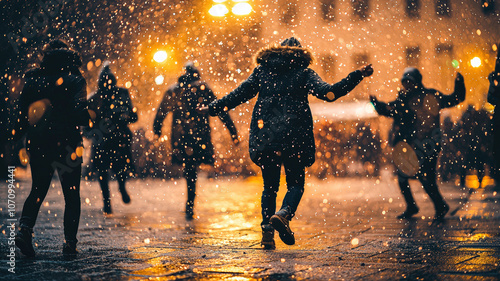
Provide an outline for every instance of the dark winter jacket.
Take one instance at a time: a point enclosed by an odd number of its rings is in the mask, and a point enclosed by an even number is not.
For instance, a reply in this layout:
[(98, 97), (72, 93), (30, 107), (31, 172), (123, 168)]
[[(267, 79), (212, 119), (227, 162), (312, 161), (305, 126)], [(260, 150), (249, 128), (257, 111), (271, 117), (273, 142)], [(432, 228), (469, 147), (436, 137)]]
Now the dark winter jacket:
[(82, 63), (77, 53), (68, 49), (56, 49), (45, 53), (39, 68), (28, 71), (25, 75), (25, 84), (19, 100), (19, 122), (16, 128), (16, 135), (19, 139), (25, 132), (27, 136), (27, 148), (31, 158), (44, 155), (63, 156), (71, 150), (74, 152), (77, 146), (81, 146), (82, 138), (78, 126), (89, 124), (90, 117), (87, 110), (86, 95), (86, 82), (79, 69)]
[(422, 83), (422, 77), (419, 71), (414, 68), (407, 68), (404, 73), (402, 80), (408, 79), (417, 84), (415, 88), (400, 91), (396, 100), (388, 103), (377, 101), (372, 101), (377, 112), (380, 114), (394, 119), (390, 141), (393, 146), (399, 142), (404, 141), (411, 145), (416, 151), (418, 156), (434, 156), (441, 150), (440, 109), (445, 108), (452, 107), (464, 101), (466, 92), (463, 77), (458, 73), (455, 82), (455, 89), (453, 94), (446, 95), (434, 89), (425, 88)]
[(104, 66), (99, 76), (98, 85), (98, 89), (94, 95), (89, 99), (89, 109), (95, 113), (95, 118), (93, 127), (89, 129), (93, 143), (93, 163), (99, 172), (104, 172), (112, 167), (114, 171), (121, 172), (129, 172), (133, 171), (131, 151), (132, 132), (127, 125), (137, 122), (138, 118), (136, 110), (133, 106), (128, 90), (117, 86), (115, 77), (111, 72), (108, 66)]
[(252, 161), (260, 166), (264, 164), (268, 155), (275, 153), (282, 153), (287, 157), (296, 157), (305, 166), (311, 166), (315, 160), (315, 147), (313, 131), (313, 120), (307, 97), (313, 95), (320, 99), (330, 102), (334, 101), (350, 92), (363, 78), (361, 71), (357, 70), (351, 73), (343, 80), (335, 84), (331, 85), (323, 81), (316, 72), (308, 67), (313, 59), (311, 52), (305, 48), (288, 46), (277, 46), (261, 50), (257, 55), (256, 60), (258, 65), (244, 82), (228, 95), (209, 105), (209, 111), (212, 116), (220, 114), (241, 104), (259, 95), (253, 111), (250, 129), (249, 150)]
[[(173, 112), (173, 118), (171, 131), (172, 159), (172, 163), (182, 165), (183, 163), (196, 164), (214, 164), (214, 152), (211, 140), (211, 132), (208, 114), (197, 111), (197, 107), (203, 105), (207, 105), (216, 99), (215, 95), (206, 83), (200, 80), (198, 72), (189, 71), (180, 77), (175, 85), (168, 89), (164, 96), (156, 115), (154, 122), (154, 133), (160, 136), (163, 122), (169, 112)], [(233, 139), (237, 139), (237, 131), (235, 126), (228, 113), (226, 112), (219, 117), (228, 129)]]
[(500, 168), (500, 115), (498, 106), (500, 105), (500, 58), (497, 58), (497, 65), (495, 71), (490, 74), (488, 78), (490, 82), (487, 99), (490, 104), (495, 105), (495, 109), (493, 117), (493, 131), (494, 137), (493, 148), (496, 155), (497, 163)]

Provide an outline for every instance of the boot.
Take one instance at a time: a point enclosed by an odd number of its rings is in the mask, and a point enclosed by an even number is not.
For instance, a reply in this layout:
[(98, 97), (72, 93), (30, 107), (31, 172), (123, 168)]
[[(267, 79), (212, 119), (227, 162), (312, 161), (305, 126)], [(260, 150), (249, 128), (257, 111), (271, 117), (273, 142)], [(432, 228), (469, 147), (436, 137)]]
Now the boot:
[(21, 253), (30, 258), (35, 256), (35, 252), (32, 243), (32, 236), (33, 232), (31, 228), (25, 227), (22, 226), (17, 233), (15, 239), (15, 245), (20, 249)]
[(407, 207), (407, 209), (401, 214), (396, 217), (399, 219), (410, 219), (411, 217), (419, 212), (419, 208), (415, 205), (410, 205), (412, 206)]
[(275, 247), (274, 234), (274, 229), (270, 224), (266, 224), (261, 226), (262, 230), (262, 234), (261, 247), (264, 249), (269, 250), (273, 250), (277, 247)]
[(291, 216), (288, 211), (287, 209), (281, 209), (274, 215), (270, 218), (270, 222), (271, 226), (279, 232), (279, 236), (280, 238), (285, 244), (290, 245), (294, 245), (295, 243), (294, 233), (291, 230), (289, 226), (289, 221), (291, 220)]
[(119, 188), (122, 198), (122, 199), (125, 204), (129, 204), (131, 200), (129, 195), (126, 190), (125, 187), (121, 187)]
[(105, 214), (112, 214), (111, 204), (110, 203), (110, 199), (104, 199), (103, 212)]
[(78, 253), (76, 246), (77, 242), (75, 241), (67, 240), (63, 245), (63, 250), (62, 252), (64, 257), (67, 258), (75, 258)]
[(436, 208), (436, 212), (435, 215), (434, 220), (442, 220), (448, 212), (450, 208), (448, 204), (444, 202), (443, 203), (440, 208)]

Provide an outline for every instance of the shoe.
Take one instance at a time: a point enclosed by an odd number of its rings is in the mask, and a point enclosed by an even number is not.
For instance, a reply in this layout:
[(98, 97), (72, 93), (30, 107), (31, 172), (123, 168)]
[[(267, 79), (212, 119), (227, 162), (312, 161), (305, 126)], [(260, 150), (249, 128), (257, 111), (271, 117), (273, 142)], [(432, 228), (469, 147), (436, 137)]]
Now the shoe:
[(270, 223), (275, 230), (278, 231), (280, 239), (286, 244), (289, 245), (294, 245), (295, 243), (294, 233), (291, 230), (289, 226), (289, 221), (286, 216), (279, 214), (279, 210), (277, 213), (270, 218)]
[(411, 217), (419, 212), (419, 208), (415, 206), (411, 207), (409, 207), (401, 214), (396, 217), (399, 219), (410, 219)]
[(30, 258), (35, 256), (35, 252), (32, 243), (32, 235), (33, 231), (29, 228), (25, 227), (21, 227), (17, 234), (15, 238), (15, 245), (20, 249), (21, 253)]
[(450, 208), (448, 204), (444, 203), (440, 209), (437, 209), (435, 215), (434, 220), (442, 220), (448, 212)]
[(103, 213), (106, 214), (112, 214), (111, 203), (110, 205), (110, 200), (108, 199), (109, 200), (104, 200)]
[(130, 197), (125, 188), (121, 189), (120, 190), (122, 196), (122, 199), (125, 204), (129, 204), (131, 201)]
[(274, 228), (269, 224), (265, 224), (267, 225), (262, 225), (262, 234), (261, 247), (266, 250), (272, 250), (276, 249), (274, 238)]
[(78, 253), (76, 246), (77, 243), (72, 241), (66, 241), (63, 245), (63, 250), (62, 252), (64, 257), (67, 258), (75, 258)]

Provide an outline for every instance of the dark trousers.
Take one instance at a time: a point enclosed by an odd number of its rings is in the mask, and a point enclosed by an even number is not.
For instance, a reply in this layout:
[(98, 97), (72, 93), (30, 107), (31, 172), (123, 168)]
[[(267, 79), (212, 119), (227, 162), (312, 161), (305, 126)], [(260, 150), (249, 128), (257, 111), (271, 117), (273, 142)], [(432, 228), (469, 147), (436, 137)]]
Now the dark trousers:
[(273, 155), (267, 159), (266, 163), (261, 166), (264, 185), (261, 201), (262, 215), (263, 219), (261, 225), (269, 224), (270, 217), (276, 213), (276, 198), (279, 188), (281, 168), (282, 164), (284, 166), (285, 170), (287, 186), (287, 192), (282, 203), (281, 210), (285, 210), (289, 216), (288, 219), (290, 219), (294, 216), (300, 201), (304, 192), (305, 174), (305, 167), (295, 158), (282, 157), (281, 155)]
[(186, 180), (187, 184), (187, 193), (186, 212), (192, 212), (194, 207), (194, 202), (196, 195), (196, 188), (197, 176), (198, 164), (194, 163), (185, 163), (185, 165), (183, 175)]
[[(109, 180), (109, 176), (107, 171), (99, 171), (98, 175), (99, 177), (99, 181), (101, 189), (103, 195), (103, 199), (106, 204), (110, 204), (110, 199)], [(125, 173), (120, 173), (116, 172), (116, 176), (120, 191), (123, 192), (125, 191), (125, 187), (126, 179), (127, 177)]]
[[(440, 192), (439, 191), (436, 179), (436, 169), (437, 157), (429, 157), (423, 159), (417, 177), (423, 186), (424, 189), (431, 199), (435, 207), (436, 211), (443, 209), (446, 204)], [(398, 177), (399, 186), (407, 205), (407, 208), (416, 207), (416, 203), (413, 197), (410, 187), (409, 182), (409, 178), (399, 174)]]
[(24, 204), (20, 221), (21, 227), (26, 227), (33, 228), (36, 222), (39, 210), (48, 191), (55, 170), (57, 170), (61, 183), (65, 202), (64, 221), (64, 233), (66, 241), (77, 242), (77, 234), (81, 210), (80, 201), (80, 193), (81, 163), (74, 164), (70, 167), (56, 164), (65, 162), (51, 161), (31, 161), (32, 187), (31, 191)]

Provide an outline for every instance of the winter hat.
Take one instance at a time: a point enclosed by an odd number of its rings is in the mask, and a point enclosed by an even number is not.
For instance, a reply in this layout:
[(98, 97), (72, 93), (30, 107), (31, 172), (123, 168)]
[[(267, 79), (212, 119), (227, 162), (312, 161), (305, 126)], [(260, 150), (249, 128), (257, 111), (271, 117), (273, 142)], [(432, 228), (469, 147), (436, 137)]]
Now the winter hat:
[(405, 68), (401, 81), (402, 83), (407, 80), (411, 81), (412, 82), (417, 85), (421, 85), (422, 83), (422, 76), (418, 69), (413, 67), (407, 67), (409, 68)]
[(112, 72), (110, 68), (110, 63), (109, 61), (105, 61), (101, 69), (99, 76), (98, 84), (100, 88), (104, 87), (108, 88), (111, 85), (116, 85), (117, 81), (115, 76)]
[(299, 41), (299, 40), (294, 37), (292, 37), (285, 39), (281, 44), (281, 46), (296, 47), (302, 47), (300, 42)]
[(193, 62), (190, 61), (188, 62), (184, 65), (184, 70), (185, 68), (186, 73), (191, 74), (195, 74), (195, 73), (199, 75), (199, 70), (198, 70)]
[(70, 49), (69, 45), (63, 40), (59, 39), (55, 39), (46, 44), (43, 48), (43, 53), (58, 49)]

